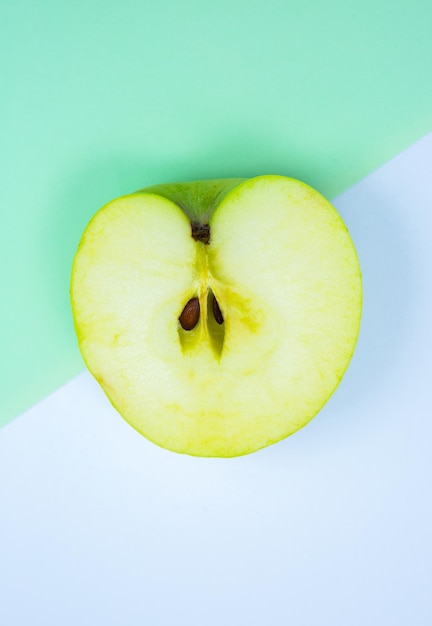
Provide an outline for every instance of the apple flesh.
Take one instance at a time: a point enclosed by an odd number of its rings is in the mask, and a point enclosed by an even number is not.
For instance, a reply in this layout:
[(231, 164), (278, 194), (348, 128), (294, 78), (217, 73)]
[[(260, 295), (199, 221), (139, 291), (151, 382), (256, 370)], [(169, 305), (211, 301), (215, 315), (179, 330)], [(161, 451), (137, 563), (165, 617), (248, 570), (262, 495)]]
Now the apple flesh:
[(250, 453), (280, 440), (297, 431), (313, 418), (338, 386), (353, 353), (360, 325), (362, 292), (358, 258), (347, 228), (334, 208), (319, 193), (300, 181), (280, 176), (267, 175), (249, 179), (232, 179), (154, 186), (114, 200), (101, 209), (89, 223), (74, 259), (71, 286), (71, 299), (77, 336), (84, 360), (116, 409), (133, 427), (156, 444), (173, 451), (200, 456), (231, 457)]

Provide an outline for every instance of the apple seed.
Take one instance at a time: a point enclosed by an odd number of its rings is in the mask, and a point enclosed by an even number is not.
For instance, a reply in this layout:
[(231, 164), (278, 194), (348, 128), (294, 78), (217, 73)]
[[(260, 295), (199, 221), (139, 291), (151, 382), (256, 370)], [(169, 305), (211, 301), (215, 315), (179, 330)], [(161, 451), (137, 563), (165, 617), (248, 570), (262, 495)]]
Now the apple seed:
[(214, 317), (217, 323), (221, 325), (224, 321), (224, 319), (220, 308), (215, 296), (213, 295), (213, 300), (212, 304), (213, 312)]
[(200, 314), (200, 305), (199, 300), (196, 296), (188, 301), (183, 310), (179, 318), (179, 322), (184, 330), (189, 331), (193, 329), (197, 324), (199, 320)]

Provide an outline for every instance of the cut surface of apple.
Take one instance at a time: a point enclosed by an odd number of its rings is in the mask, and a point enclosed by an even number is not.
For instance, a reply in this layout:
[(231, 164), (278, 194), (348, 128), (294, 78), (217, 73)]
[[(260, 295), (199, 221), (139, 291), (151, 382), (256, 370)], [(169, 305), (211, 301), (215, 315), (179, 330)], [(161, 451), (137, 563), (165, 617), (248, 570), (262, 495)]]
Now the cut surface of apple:
[(159, 445), (173, 451), (200, 456), (230, 457), (250, 453), (284, 438), (301, 428), (317, 414), (339, 384), (353, 353), (360, 325), (362, 293), (360, 268), (352, 240), (339, 214), (319, 193), (300, 181), (280, 176), (267, 175), (249, 179), (232, 179), (154, 186), (114, 200), (101, 209), (89, 223), (74, 259), (71, 286), (71, 299), (78, 341), (86, 364), (120, 414), (138, 431)]

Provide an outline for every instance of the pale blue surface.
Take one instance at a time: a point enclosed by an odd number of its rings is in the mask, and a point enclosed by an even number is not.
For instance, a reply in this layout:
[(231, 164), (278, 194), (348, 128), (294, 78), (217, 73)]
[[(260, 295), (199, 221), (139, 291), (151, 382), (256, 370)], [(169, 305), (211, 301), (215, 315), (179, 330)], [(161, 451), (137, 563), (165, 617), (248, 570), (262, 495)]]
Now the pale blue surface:
[(0, 431), (0, 622), (6, 626), (182, 625), (193, 626), (371, 626), (429, 626), (432, 622), (432, 510), (430, 497), (432, 421), (431, 382), (432, 275), (430, 177), (432, 134), (335, 200), (354, 238), (363, 268), (365, 295), (363, 326), (356, 354), (343, 383), (321, 414), (305, 429), (285, 441), (253, 455), (231, 460), (208, 460), (179, 456), (162, 450), (143, 439), (116, 415), (93, 380), (85, 373)]

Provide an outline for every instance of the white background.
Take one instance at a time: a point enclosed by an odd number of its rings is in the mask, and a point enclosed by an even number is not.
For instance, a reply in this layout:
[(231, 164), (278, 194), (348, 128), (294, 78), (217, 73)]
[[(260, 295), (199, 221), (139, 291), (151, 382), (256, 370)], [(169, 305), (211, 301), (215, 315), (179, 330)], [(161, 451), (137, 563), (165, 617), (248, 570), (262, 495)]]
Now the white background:
[(431, 476), (432, 404), (432, 206), (430, 184), (432, 165), (432, 138), (431, 134), (334, 200), (357, 246), (364, 278), (364, 313), (358, 348), (343, 382), (322, 412), (304, 429), (283, 442), (252, 455), (230, 460), (192, 458), (167, 452), (144, 440), (115, 413), (94, 381), (84, 373), (0, 431), (0, 623), (6, 625), (189, 625), (277, 625), (314, 626), (398, 625), (429, 626), (432, 622)]

